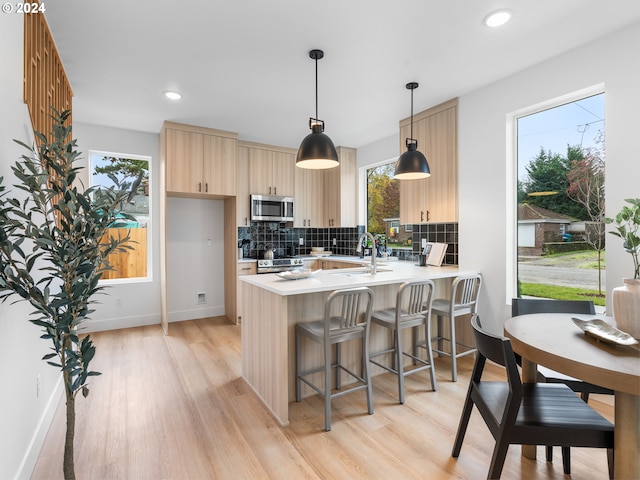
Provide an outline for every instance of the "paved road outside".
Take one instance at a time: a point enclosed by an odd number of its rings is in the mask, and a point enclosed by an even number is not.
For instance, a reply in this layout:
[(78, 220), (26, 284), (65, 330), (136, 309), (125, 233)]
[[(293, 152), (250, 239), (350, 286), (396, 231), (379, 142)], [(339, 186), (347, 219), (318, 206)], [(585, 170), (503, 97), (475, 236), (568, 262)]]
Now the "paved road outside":
[[(554, 285), (598, 290), (598, 270), (594, 268), (580, 268), (583, 262), (573, 261), (570, 258), (558, 260), (557, 259), (551, 260), (544, 257), (521, 257), (519, 260), (518, 271), (518, 277), (521, 282)], [(606, 277), (604, 268), (601, 272), (602, 289), (604, 290), (606, 286)]]

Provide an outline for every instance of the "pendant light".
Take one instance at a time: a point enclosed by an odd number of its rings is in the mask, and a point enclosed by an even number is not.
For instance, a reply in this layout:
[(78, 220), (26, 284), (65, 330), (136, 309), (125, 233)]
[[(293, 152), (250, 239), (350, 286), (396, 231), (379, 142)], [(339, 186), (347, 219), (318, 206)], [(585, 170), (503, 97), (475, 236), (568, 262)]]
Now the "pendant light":
[(406, 143), (407, 151), (402, 154), (398, 159), (395, 168), (394, 179), (416, 179), (425, 178), (430, 176), (430, 169), (427, 160), (423, 154), (417, 150), (418, 144), (417, 140), (413, 138), (413, 90), (417, 88), (419, 84), (415, 82), (406, 83), (406, 88), (411, 90), (411, 117), (410, 138), (406, 138)]
[(324, 132), (324, 121), (318, 119), (318, 60), (323, 58), (325, 52), (315, 49), (309, 52), (310, 58), (316, 61), (316, 118), (309, 118), (309, 126), (312, 132), (305, 137), (300, 145), (295, 166), (308, 169), (326, 169), (335, 167), (339, 165), (338, 157), (336, 149), (332, 141)]

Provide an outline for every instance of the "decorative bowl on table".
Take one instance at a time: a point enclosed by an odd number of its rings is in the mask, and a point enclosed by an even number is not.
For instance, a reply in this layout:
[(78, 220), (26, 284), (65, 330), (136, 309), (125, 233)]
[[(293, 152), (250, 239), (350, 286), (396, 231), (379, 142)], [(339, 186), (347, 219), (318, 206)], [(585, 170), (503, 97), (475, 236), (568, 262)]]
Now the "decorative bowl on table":
[(605, 321), (600, 319), (584, 320), (574, 317), (572, 317), (572, 321), (580, 328), (584, 331), (584, 333), (604, 342), (621, 345), (634, 345), (638, 343), (636, 339), (630, 335), (616, 328), (612, 325)]
[(311, 251), (314, 252), (322, 252), (324, 251), (324, 247), (311, 247)]
[(283, 279), (290, 280), (294, 280), (307, 278), (321, 271), (321, 269), (316, 270), (302, 269), (295, 269), (276, 273), (277, 276)]

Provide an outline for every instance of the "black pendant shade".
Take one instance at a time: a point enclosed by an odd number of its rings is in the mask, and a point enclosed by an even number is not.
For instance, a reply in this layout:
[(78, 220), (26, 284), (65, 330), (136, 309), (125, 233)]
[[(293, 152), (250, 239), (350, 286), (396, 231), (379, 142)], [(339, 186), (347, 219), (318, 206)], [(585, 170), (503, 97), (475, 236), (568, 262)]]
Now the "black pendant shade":
[(309, 119), (309, 126), (312, 132), (304, 138), (299, 148), (295, 166), (308, 169), (326, 169), (335, 167), (339, 165), (338, 157), (336, 149), (332, 141), (324, 132), (324, 121), (317, 119), (318, 103), (318, 86), (317, 63), (319, 59), (323, 58), (324, 54), (322, 50), (311, 50), (309, 53), (310, 58), (314, 59), (316, 64), (316, 118)]
[[(421, 152), (417, 150), (418, 144), (417, 140), (412, 138), (406, 138), (407, 151), (402, 154), (398, 159), (395, 167), (394, 178), (403, 180), (410, 179), (419, 179), (428, 177), (431, 175), (429, 166), (426, 158)], [(411, 90), (411, 126), (410, 134), (413, 138), (413, 90), (418, 87), (418, 82), (411, 82), (406, 84), (406, 88)]]
[[(324, 123), (314, 123), (311, 127), (312, 133), (308, 134), (302, 141), (297, 154), (296, 166), (309, 169), (324, 169), (336, 167), (339, 163), (336, 149), (330, 137), (323, 133)], [(311, 124), (315, 119), (310, 119)]]

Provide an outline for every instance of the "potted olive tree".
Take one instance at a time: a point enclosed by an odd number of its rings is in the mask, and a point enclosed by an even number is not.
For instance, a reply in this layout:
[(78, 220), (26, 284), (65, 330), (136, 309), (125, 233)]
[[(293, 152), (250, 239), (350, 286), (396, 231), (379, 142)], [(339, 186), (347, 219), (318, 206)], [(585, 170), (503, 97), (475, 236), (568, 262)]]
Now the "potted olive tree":
[(103, 272), (111, 268), (107, 259), (109, 254), (127, 248), (128, 236), (121, 239), (105, 238), (105, 233), (109, 227), (115, 226), (119, 205), (127, 194), (126, 190), (91, 188), (82, 191), (77, 188), (77, 176), (81, 167), (75, 165), (80, 155), (76, 148), (76, 141), (70, 139), (71, 126), (64, 126), (71, 112), (58, 113), (54, 109), (51, 139), (40, 133), (35, 133), (39, 146), (33, 148), (21, 142), (17, 142), (30, 150), (11, 168), (18, 182), (13, 186), (22, 192), (23, 199), (11, 198), (0, 176), (0, 299), (4, 301), (13, 297), (29, 302), (34, 309), (30, 321), (44, 332), (40, 337), (51, 344), (51, 352), (43, 357), (46, 362), (61, 371), (66, 399), (66, 430), (63, 465), (64, 479), (75, 479), (74, 462), (75, 398), (80, 391), (85, 398), (89, 393), (87, 379), (100, 373), (89, 370), (89, 365), (96, 352), (89, 335), (81, 336), (78, 329), (92, 312), (90, 305), (96, 301), (94, 296), (104, 288), (97, 283)]
[(615, 228), (610, 233), (622, 239), (624, 250), (630, 254), (633, 262), (634, 278), (623, 278), (624, 285), (613, 289), (613, 309), (614, 317), (619, 328), (637, 338), (640, 338), (640, 265), (639, 261), (640, 247), (640, 198), (624, 200), (630, 206), (624, 205), (614, 218), (605, 218), (605, 223), (613, 224)]

